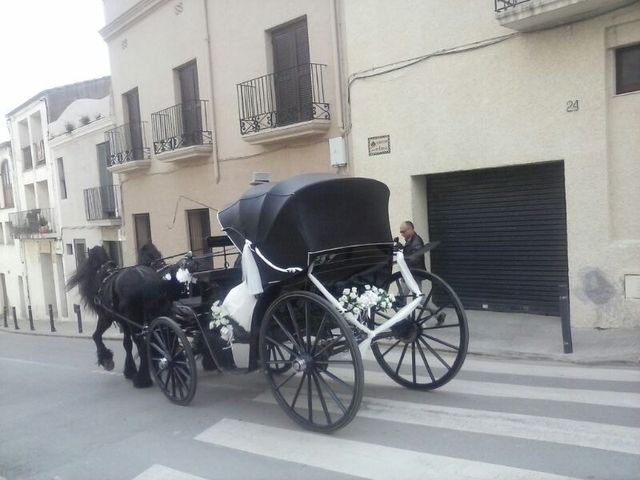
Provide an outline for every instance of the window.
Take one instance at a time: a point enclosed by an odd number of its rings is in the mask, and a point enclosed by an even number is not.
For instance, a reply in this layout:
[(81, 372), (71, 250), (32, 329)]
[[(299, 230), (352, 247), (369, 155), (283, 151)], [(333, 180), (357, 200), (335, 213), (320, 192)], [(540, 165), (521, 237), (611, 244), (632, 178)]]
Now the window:
[(131, 156), (130, 160), (140, 160), (144, 158), (144, 149), (142, 131), (142, 127), (138, 91), (137, 87), (123, 95), (123, 99), (128, 122), (128, 142), (127, 149)]
[(75, 252), (76, 264), (76, 268), (80, 268), (86, 262), (87, 258), (86, 243), (85, 239), (74, 239), (73, 242)]
[(5, 223), (5, 227), (4, 229), (6, 237), (6, 242), (4, 242), (8, 245), (13, 245), (14, 243), (14, 235), (12, 222), (7, 222)]
[(0, 245), (5, 243), (4, 238), (4, 230), (2, 225), (0, 222)]
[[(206, 209), (199, 209), (187, 210), (187, 216), (189, 232), (190, 248), (196, 255), (203, 255), (211, 252), (211, 250), (206, 247), (206, 238), (211, 235), (210, 230), (209, 210), (205, 208)], [(203, 269), (212, 269), (212, 258), (206, 258), (198, 261)]]
[(2, 161), (0, 169), (1, 182), (3, 194), (3, 208), (9, 208), (14, 206), (12, 190), (12, 186), (10, 174), (9, 169), (9, 163), (7, 159)]
[(67, 255), (73, 255), (73, 244), (69, 243), (67, 243), (66, 246), (66, 251)]
[(56, 159), (57, 163), (59, 181), (60, 191), (60, 199), (67, 199), (67, 193), (65, 175), (64, 169), (63, 158), (61, 157)]
[(144, 213), (140, 214), (133, 214), (134, 222), (135, 234), (136, 248), (136, 252), (139, 252), (142, 246), (152, 241), (150, 225), (150, 217), (148, 213)]
[(617, 49), (615, 52), (616, 74), (616, 94), (626, 93), (640, 90), (640, 44)]
[(121, 242), (117, 241), (104, 241), (103, 244), (104, 247), (111, 260), (121, 267), (123, 266), (122, 251)]

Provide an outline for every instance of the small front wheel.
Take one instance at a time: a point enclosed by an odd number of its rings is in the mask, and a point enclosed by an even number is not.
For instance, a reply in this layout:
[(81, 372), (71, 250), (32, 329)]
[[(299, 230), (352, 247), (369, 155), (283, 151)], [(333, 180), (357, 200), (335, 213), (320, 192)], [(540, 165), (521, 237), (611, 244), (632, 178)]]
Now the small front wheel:
[(197, 379), (195, 358), (189, 340), (178, 324), (173, 320), (167, 317), (158, 317), (152, 321), (147, 334), (147, 343), (150, 373), (155, 382), (170, 401), (179, 405), (187, 405), (194, 397), (196, 390)]
[[(313, 431), (330, 432), (347, 425), (356, 415), (362, 399), (364, 371), (359, 350), (351, 329), (343, 318), (330, 303), (316, 294), (304, 291), (296, 291), (279, 296), (267, 310), (261, 324), (260, 337), (260, 354), (263, 369), (276, 400), (289, 417), (302, 426)], [(283, 353), (276, 358), (271, 354), (274, 350)]]

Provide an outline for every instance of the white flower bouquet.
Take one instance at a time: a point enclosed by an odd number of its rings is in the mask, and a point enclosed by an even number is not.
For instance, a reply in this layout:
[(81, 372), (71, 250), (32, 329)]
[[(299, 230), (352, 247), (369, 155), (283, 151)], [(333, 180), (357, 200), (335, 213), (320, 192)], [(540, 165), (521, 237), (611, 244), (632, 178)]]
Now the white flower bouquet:
[(211, 307), (212, 320), (210, 321), (209, 326), (210, 330), (218, 329), (220, 333), (221, 338), (231, 344), (234, 338), (233, 326), (231, 323), (232, 319), (224, 306), (223, 306), (218, 299)]
[(365, 285), (363, 293), (359, 293), (357, 287), (345, 288), (338, 300), (344, 311), (345, 317), (351, 320), (364, 320), (365, 315), (369, 315), (372, 310), (384, 311), (392, 307), (396, 297), (381, 288), (369, 285)]

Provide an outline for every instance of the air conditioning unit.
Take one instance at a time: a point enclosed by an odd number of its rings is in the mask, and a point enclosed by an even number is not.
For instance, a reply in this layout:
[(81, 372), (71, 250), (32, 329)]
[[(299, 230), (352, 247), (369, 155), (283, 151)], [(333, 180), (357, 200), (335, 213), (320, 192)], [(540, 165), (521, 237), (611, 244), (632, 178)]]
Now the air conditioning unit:
[(343, 137), (335, 137), (329, 139), (330, 160), (332, 166), (337, 167), (345, 166), (347, 164), (346, 157), (346, 151), (344, 139)]
[(249, 183), (252, 185), (257, 185), (270, 182), (269, 181), (269, 173), (267, 172), (253, 172), (252, 177), (252, 181)]

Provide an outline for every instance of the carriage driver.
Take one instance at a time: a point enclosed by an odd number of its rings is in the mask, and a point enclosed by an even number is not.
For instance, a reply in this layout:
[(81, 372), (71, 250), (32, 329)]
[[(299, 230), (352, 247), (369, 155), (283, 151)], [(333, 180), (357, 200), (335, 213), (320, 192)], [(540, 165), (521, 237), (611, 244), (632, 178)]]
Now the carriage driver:
[(414, 225), (411, 221), (407, 220), (400, 224), (400, 233), (405, 241), (403, 252), (406, 262), (409, 268), (414, 269), (426, 270), (424, 255), (419, 255), (413, 256), (411, 255), (424, 246), (424, 243), (422, 239), (414, 230)]

